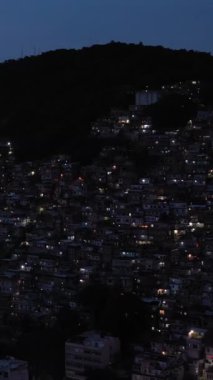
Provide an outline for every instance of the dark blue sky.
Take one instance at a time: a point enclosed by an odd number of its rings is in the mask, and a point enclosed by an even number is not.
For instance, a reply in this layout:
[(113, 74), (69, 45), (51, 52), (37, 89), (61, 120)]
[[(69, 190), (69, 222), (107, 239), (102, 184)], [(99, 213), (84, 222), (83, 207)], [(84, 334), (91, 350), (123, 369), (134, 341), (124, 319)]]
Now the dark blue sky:
[(145, 44), (158, 45), (174, 48), (182, 48), (213, 52), (212, 40), (213, 32), (213, 0), (0, 0), (0, 60), (19, 57), (23, 54), (28, 55), (53, 49), (62, 48), (78, 48), (98, 43), (105, 43), (110, 41), (137, 42), (141, 41)]

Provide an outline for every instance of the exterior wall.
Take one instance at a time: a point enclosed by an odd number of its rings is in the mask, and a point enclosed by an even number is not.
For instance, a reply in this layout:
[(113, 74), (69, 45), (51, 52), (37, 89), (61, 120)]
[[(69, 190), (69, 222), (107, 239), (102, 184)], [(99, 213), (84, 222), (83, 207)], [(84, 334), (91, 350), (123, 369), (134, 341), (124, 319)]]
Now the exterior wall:
[(194, 339), (188, 338), (187, 340), (186, 353), (188, 357), (195, 360), (200, 358), (201, 351), (202, 347), (202, 344), (200, 340), (196, 339)]
[(26, 369), (16, 369), (18, 370), (10, 371), (10, 373), (8, 379), (9, 380), (28, 380), (29, 378), (28, 374), (28, 370)]
[(99, 368), (101, 369), (107, 367), (110, 363), (111, 358), (120, 350), (120, 344), (118, 338), (108, 337), (103, 338), (94, 334), (94, 337), (90, 336), (89, 338), (85, 337), (81, 342), (66, 342), (65, 349), (65, 370), (67, 379), (84, 380), (85, 378), (85, 371), (90, 368)]

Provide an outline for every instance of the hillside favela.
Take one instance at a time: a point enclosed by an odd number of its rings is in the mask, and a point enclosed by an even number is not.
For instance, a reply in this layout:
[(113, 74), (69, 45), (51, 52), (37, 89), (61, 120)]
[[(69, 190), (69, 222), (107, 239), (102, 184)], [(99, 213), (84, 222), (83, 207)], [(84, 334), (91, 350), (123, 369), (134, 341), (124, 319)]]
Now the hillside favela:
[(61, 50), (0, 64), (1, 92), (0, 127), (0, 380), (213, 380), (213, 75), (213, 57), (209, 54), (183, 50), (176, 51), (164, 48), (111, 42), (110, 44), (77, 50)]

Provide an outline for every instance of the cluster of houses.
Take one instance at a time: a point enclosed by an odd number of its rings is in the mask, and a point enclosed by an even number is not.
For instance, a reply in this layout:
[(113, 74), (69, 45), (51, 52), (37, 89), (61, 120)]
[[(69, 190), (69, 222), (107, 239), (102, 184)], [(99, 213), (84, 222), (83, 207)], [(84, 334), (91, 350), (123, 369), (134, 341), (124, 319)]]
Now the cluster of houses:
[[(130, 149), (107, 143), (92, 164), (81, 167), (68, 156), (62, 155), (40, 161), (16, 162), (11, 143), (2, 142), (0, 148), (0, 245), (1, 249), (0, 266), (0, 319), (2, 324), (7, 319), (28, 315), (48, 326), (54, 325), (57, 313), (64, 307), (79, 311), (78, 293), (95, 278), (96, 283), (121, 287), (123, 291), (134, 294), (146, 304), (150, 312), (150, 344), (135, 344), (131, 370), (127, 377), (133, 380), (174, 379), (213, 379), (213, 154), (213, 134), (210, 112), (199, 113), (198, 118), (189, 122), (184, 129), (158, 132), (152, 126), (151, 119), (143, 116), (139, 106), (126, 112), (111, 115), (108, 119), (100, 120), (92, 126), (92, 134), (103, 138), (118, 135), (121, 131), (131, 142)], [(86, 380), (85, 368), (105, 368), (111, 365), (119, 353), (119, 343), (117, 337), (103, 336), (97, 332), (87, 332), (79, 337), (67, 341), (65, 351), (65, 370), (67, 379)], [(148, 151), (147, 160), (155, 159), (156, 165), (150, 165), (143, 176), (136, 170), (131, 152), (134, 145)], [(141, 161), (141, 168), (149, 163)]]

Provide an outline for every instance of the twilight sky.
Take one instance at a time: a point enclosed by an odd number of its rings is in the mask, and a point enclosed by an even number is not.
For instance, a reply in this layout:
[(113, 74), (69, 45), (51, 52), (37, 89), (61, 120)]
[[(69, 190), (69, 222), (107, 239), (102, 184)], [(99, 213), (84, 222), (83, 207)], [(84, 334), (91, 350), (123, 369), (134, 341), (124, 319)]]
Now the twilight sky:
[(213, 32), (213, 0), (0, 0), (0, 61), (11, 58), (18, 58), (22, 55), (29, 55), (59, 48), (79, 48), (98, 43), (106, 43), (112, 40), (126, 42), (141, 42), (152, 45), (161, 45), (173, 48), (182, 48), (213, 52), (213, 44), (212, 40)]

